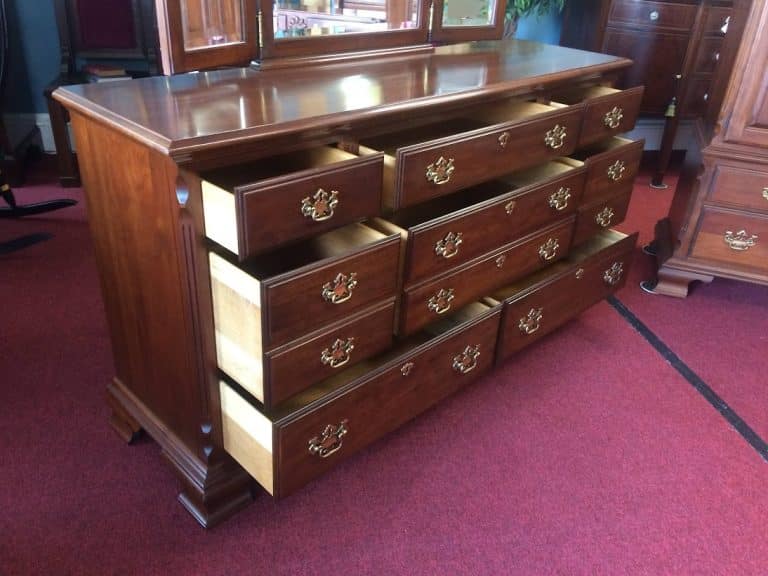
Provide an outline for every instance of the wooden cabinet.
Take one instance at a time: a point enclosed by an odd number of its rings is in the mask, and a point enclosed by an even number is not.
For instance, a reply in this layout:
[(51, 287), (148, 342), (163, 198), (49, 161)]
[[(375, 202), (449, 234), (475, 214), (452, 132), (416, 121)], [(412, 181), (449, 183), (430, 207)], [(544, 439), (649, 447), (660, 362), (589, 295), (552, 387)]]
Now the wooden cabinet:
[(615, 135), (633, 127), (642, 90), (618, 91), (609, 87), (609, 77), (629, 64), (625, 59), (509, 40), (442, 47), (424, 55), (288, 70), (238, 69), (61, 89), (54, 95), (72, 114), (115, 359), (116, 378), (107, 386), (114, 427), (127, 439), (144, 428), (160, 445), (182, 481), (181, 503), (205, 526), (211, 526), (250, 502), (253, 480), (275, 497), (285, 496), (489, 370), (497, 362), (499, 343), (504, 341), (504, 357), (569, 319), (622, 285), (635, 239), (608, 229), (622, 220), (642, 144)]
[(696, 139), (690, 143), (690, 156), (680, 180), (669, 216), (657, 224), (655, 243), (659, 261), (658, 282), (646, 284), (653, 292), (682, 297), (687, 295), (690, 282), (694, 280), (711, 281), (713, 277), (720, 276), (768, 285), (768, 83), (765, 72), (768, 61), (768, 39), (764, 33), (768, 22), (768, 6), (763, 2), (754, 2), (749, 12), (744, 14), (746, 25), (717, 125), (700, 124)]

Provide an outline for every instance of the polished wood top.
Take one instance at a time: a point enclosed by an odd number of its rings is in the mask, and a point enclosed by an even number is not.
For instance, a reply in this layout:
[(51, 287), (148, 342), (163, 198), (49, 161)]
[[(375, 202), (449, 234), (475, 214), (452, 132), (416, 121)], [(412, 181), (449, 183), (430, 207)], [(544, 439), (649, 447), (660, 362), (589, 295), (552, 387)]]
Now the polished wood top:
[(390, 113), (409, 114), (443, 103), (456, 105), (496, 94), (529, 91), (533, 88), (621, 69), (631, 63), (623, 58), (526, 41), (510, 40), (471, 43), (439, 47), (427, 54), (406, 57), (359, 60), (346, 63), (268, 70), (244, 68), (60, 87), (53, 96), (71, 109), (108, 123), (150, 146), (172, 156), (181, 156), (204, 149), (275, 136), (339, 129), (352, 120)]

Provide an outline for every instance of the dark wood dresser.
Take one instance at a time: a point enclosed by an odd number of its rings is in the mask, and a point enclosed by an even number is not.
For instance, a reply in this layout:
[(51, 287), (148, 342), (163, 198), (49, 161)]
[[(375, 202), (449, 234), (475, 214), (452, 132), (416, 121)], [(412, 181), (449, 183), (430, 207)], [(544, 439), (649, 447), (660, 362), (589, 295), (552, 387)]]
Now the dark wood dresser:
[(128, 440), (143, 427), (160, 445), (182, 481), (181, 503), (206, 527), (216, 523), (252, 500), (253, 479), (274, 497), (283, 497), (455, 391), (623, 285), (636, 238), (609, 229), (624, 218), (643, 145), (618, 136), (633, 127), (643, 89), (611, 89), (611, 78), (630, 64), (626, 59), (528, 42), (509, 41), (448, 45), (424, 54), (263, 71), (246, 68), (61, 88), (54, 95), (71, 113), (114, 353), (116, 376), (107, 388), (114, 427)]
[(746, 19), (746, 25), (717, 125), (698, 123), (695, 141), (691, 142), (686, 163), (668, 216), (657, 224), (655, 247), (659, 259), (658, 282), (648, 284), (648, 288), (658, 293), (685, 298), (692, 280), (710, 281), (718, 276), (768, 285), (768, 75), (768, 5), (764, 2), (754, 2)]

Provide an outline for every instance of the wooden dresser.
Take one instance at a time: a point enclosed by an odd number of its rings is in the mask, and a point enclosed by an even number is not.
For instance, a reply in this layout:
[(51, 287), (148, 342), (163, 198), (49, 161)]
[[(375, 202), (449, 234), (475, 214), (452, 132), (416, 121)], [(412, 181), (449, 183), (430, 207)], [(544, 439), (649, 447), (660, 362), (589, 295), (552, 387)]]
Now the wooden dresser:
[(182, 480), (181, 502), (205, 527), (216, 523), (252, 500), (253, 479), (274, 497), (284, 497), (622, 286), (636, 239), (609, 229), (624, 218), (643, 144), (617, 136), (633, 127), (643, 88), (620, 91), (608, 87), (613, 76), (630, 64), (626, 59), (527, 42), (511, 41), (448, 45), (426, 54), (268, 71), (241, 69), (63, 88), (54, 95), (72, 115), (117, 373), (108, 390), (113, 425), (127, 440), (143, 428), (157, 441)]
[(695, 140), (691, 144), (685, 167), (668, 216), (657, 224), (655, 247), (659, 261), (658, 282), (647, 284), (648, 289), (661, 294), (683, 297), (687, 295), (690, 282), (694, 280), (709, 282), (716, 276), (764, 284), (768, 284), (768, 75), (768, 5), (764, 2), (754, 2), (746, 20), (746, 25), (717, 125), (699, 124)]

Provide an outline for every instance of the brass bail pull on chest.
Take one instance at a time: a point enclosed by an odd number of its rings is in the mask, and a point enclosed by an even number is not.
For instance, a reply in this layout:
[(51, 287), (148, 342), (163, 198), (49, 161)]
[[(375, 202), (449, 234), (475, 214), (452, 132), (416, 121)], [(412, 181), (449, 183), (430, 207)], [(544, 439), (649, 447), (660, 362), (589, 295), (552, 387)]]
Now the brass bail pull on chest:
[(428, 165), (425, 174), (427, 181), (436, 185), (441, 185), (449, 182), (455, 170), (454, 162), (453, 158), (446, 159), (441, 155), (436, 161)]
[(347, 301), (352, 297), (353, 291), (358, 284), (356, 272), (348, 275), (341, 273), (337, 274), (334, 280), (323, 285), (321, 294), (323, 299), (333, 304), (339, 304)]
[(460, 355), (454, 356), (452, 366), (454, 370), (462, 374), (467, 374), (476, 368), (477, 364), (477, 360), (480, 354), (480, 345), (468, 345)]
[(331, 424), (327, 425), (321, 434), (310, 439), (308, 443), (309, 454), (318, 456), (325, 459), (340, 450), (343, 444), (343, 438), (348, 432), (347, 424), (348, 420), (344, 419), (336, 426)]
[(618, 106), (614, 106), (611, 110), (605, 113), (603, 120), (605, 126), (611, 129), (615, 129), (619, 127), (623, 118), (623, 109)]
[(741, 251), (746, 251), (757, 244), (758, 236), (754, 234), (750, 235), (745, 230), (741, 230), (735, 233), (731, 231), (725, 231), (724, 240), (732, 250)]
[(563, 146), (567, 135), (567, 131), (565, 127), (557, 124), (554, 127), (546, 132), (544, 140), (546, 146), (552, 149), (558, 149)]
[(302, 215), (317, 222), (321, 222), (329, 219), (333, 217), (335, 209), (339, 203), (338, 196), (338, 191), (333, 190), (329, 193), (320, 187), (312, 197), (305, 197), (301, 203), (301, 211)]

